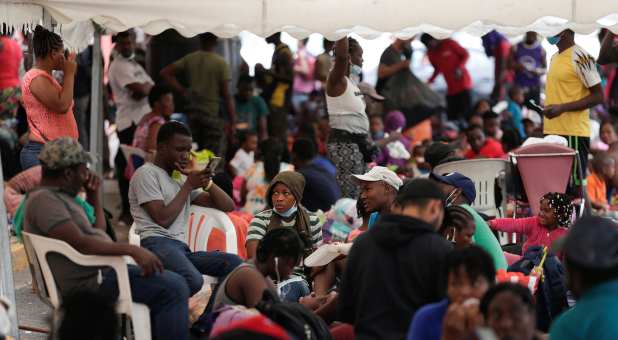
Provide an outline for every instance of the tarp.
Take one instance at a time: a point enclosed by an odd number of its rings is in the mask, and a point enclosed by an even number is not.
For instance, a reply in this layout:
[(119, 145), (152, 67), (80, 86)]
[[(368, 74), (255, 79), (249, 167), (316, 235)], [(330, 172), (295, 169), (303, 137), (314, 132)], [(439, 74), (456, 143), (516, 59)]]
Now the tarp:
[(402, 37), (408, 37), (420, 32), (428, 32), (437, 37), (445, 37), (458, 30), (477, 35), (496, 29), (508, 35), (517, 35), (531, 29), (547, 36), (557, 33), (565, 28), (570, 28), (579, 33), (589, 34), (600, 27), (606, 27), (618, 32), (618, 0), (363, 0), (89, 0), (0, 0), (0, 20), (16, 26), (26, 23), (39, 23), (44, 8), (62, 26), (61, 32), (70, 45), (83, 45), (87, 41), (80, 41), (85, 35), (90, 19), (113, 33), (133, 27), (140, 27), (148, 34), (156, 34), (173, 27), (181, 34), (188, 37), (204, 32), (212, 32), (221, 37), (232, 37), (243, 31), (249, 31), (263, 37), (279, 31), (284, 31), (297, 38), (303, 38), (312, 33), (320, 33), (332, 40), (352, 32), (366, 38), (372, 38), (386, 32)]

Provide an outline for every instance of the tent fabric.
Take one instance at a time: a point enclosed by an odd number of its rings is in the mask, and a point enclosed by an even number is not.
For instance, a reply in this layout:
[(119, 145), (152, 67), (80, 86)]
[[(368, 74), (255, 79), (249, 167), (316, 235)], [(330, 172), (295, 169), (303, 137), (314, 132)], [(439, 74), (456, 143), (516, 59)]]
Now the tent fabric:
[(86, 45), (84, 30), (91, 20), (112, 33), (134, 27), (139, 27), (149, 34), (157, 34), (171, 27), (186, 37), (209, 31), (221, 37), (232, 37), (243, 31), (249, 31), (263, 37), (279, 31), (284, 31), (297, 38), (303, 38), (312, 33), (320, 33), (330, 39), (336, 39), (350, 33), (355, 33), (365, 38), (374, 38), (384, 33), (392, 33), (399, 37), (409, 37), (420, 32), (426, 32), (440, 38), (458, 31), (481, 35), (495, 29), (510, 36), (518, 35), (532, 29), (546, 36), (555, 34), (568, 27), (579, 33), (590, 34), (600, 27), (606, 27), (618, 33), (618, 0), (434, 0), (430, 1), (410, 0), (186, 0), (179, 1), (160, 0), (0, 0), (0, 16), (3, 22), (14, 25), (39, 23), (44, 8), (61, 26), (61, 33), (71, 45)]

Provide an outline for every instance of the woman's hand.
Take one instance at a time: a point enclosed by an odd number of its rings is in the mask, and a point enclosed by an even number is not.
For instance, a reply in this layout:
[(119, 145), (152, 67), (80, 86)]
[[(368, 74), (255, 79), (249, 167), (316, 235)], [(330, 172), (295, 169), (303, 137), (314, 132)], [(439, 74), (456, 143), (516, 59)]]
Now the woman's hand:
[(76, 58), (76, 54), (73, 52), (71, 52), (64, 61), (63, 70), (65, 76), (70, 75), (75, 75), (77, 68)]

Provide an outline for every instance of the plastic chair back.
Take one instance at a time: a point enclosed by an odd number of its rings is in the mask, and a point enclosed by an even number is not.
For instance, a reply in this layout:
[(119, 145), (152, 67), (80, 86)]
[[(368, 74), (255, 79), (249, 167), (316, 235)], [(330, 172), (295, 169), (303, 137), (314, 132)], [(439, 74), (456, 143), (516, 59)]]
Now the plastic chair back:
[(577, 153), (572, 149), (561, 145), (548, 143), (540, 143), (519, 148), (510, 153), (511, 160), (516, 162), (528, 200), (533, 215), (538, 214), (540, 207), (540, 198), (545, 194), (549, 192), (557, 192), (564, 193), (568, 185)]
[(216, 209), (191, 205), (187, 228), (187, 243), (192, 252), (213, 250), (208, 248), (208, 240), (213, 229), (215, 228), (221, 230), (225, 235), (226, 252), (234, 254), (238, 254), (237, 237), (235, 228), (229, 217), (223, 212)]
[[(469, 160), (455, 161), (439, 165), (434, 168), (433, 172), (440, 175), (453, 172), (458, 172), (469, 178), (474, 182), (476, 190), (476, 198), (472, 205), (475, 210), (490, 216), (499, 216), (499, 211), (495, 201), (496, 179), (503, 180), (508, 163), (506, 160), (498, 159), (475, 159)], [(501, 185), (504, 193), (505, 187), (504, 182)], [(503, 202), (507, 200), (503, 193)]]

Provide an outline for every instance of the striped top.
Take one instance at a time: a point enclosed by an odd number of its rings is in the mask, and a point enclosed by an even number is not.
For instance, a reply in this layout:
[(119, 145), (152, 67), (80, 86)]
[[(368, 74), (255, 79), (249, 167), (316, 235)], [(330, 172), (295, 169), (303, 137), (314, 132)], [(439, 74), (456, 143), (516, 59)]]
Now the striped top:
[[(273, 213), (272, 208), (261, 212), (254, 216), (249, 227), (246, 241), (255, 240), (261, 240), (266, 233)], [(317, 215), (308, 211), (309, 219), (309, 227), (311, 235), (312, 245), (314, 250), (321, 245), (323, 240), (322, 233), (322, 223)], [(296, 220), (295, 217), (290, 220), (281, 219), (281, 223), (282, 227), (294, 228)], [(304, 277), (303, 266), (297, 266), (294, 270), (294, 275)]]
[(27, 114), (27, 118), (31, 141), (43, 143), (62, 137), (69, 137), (77, 140), (79, 135), (75, 118), (73, 112), (73, 103), (67, 112), (53, 112), (36, 98), (30, 89), (31, 82), (36, 78), (40, 76), (47, 78), (52, 82), (53, 87), (59, 91), (63, 90), (61, 86), (53, 77), (43, 70), (33, 68), (25, 74), (22, 83), (22, 90), (24, 106)]

